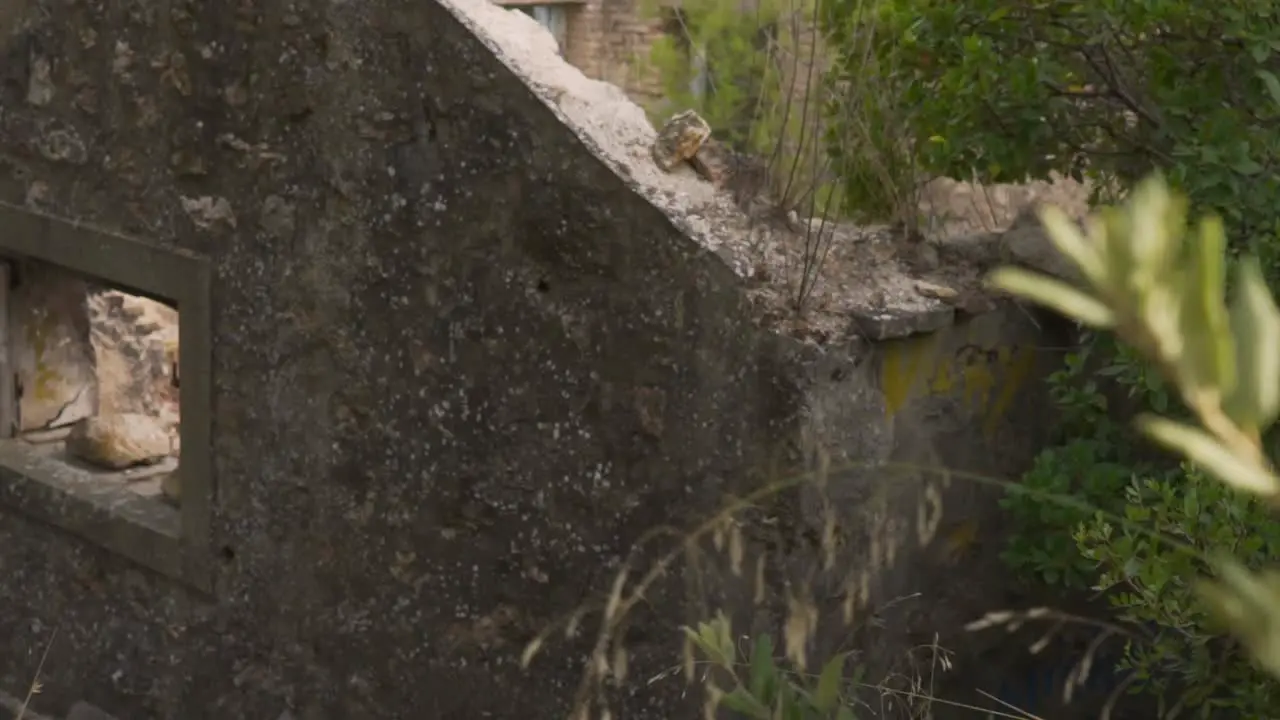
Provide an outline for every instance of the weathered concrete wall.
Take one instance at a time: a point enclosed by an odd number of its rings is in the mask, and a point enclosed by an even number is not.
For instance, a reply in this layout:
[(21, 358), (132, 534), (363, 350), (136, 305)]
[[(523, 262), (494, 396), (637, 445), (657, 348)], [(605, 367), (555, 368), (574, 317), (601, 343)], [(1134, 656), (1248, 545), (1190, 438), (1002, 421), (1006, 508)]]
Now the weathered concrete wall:
[[(795, 586), (809, 585), (827, 623), (811, 649), (821, 658), (857, 646), (859, 660), (874, 678), (913, 671), (907, 665), (932, 661), (921, 654), (910, 658), (908, 649), (936, 643), (963, 659), (980, 656), (993, 641), (964, 633), (963, 625), (989, 611), (1009, 607), (1013, 591), (997, 553), (1004, 533), (997, 481), (1014, 480), (1042, 445), (1052, 414), (1042, 381), (1046, 373), (1059, 365), (1064, 337), (1022, 308), (1009, 306), (926, 334), (847, 348), (845, 353), (799, 351), (786, 366), (803, 379), (803, 403), (794, 453), (811, 459), (824, 454), (831, 471), (825, 484), (805, 486), (789, 510), (801, 540), (782, 561)], [(821, 535), (830, 516), (835, 518), (837, 550), (831, 568), (822, 569)], [(838, 617), (847, 593), (859, 596), (851, 628)], [(779, 613), (756, 619), (756, 631), (778, 632)]]
[[(179, 553), (195, 574), (166, 577), (84, 539), (120, 513), (70, 510), (71, 502), (0, 469), (0, 501), (14, 507), (0, 525), (0, 687), (24, 689), (54, 628), (38, 709), (55, 713), (82, 697), (127, 718), (274, 718), (287, 708), (299, 718), (553, 718), (565, 709), (578, 677), (578, 655), (561, 650), (526, 675), (516, 668), (520, 648), (535, 632), (606, 587), (619, 557), (653, 526), (700, 518), (770, 475), (782, 448), (786, 466), (802, 465), (818, 446), (837, 460), (925, 462), (1004, 472), (1016, 469), (1035, 444), (1036, 381), (1050, 365), (1023, 310), (990, 314), (924, 339), (818, 346), (764, 330), (733, 266), (690, 237), (703, 219), (675, 219), (642, 194), (439, 3), (418, 1), (114, 4), (31, 0), (1, 31), (0, 201), (126, 234), (211, 267), (207, 417), (211, 435), (207, 529), (185, 503), (175, 548), (133, 548), (137, 555)], [(914, 518), (926, 479), (881, 468), (852, 471), (827, 488), (847, 517), (850, 551), (864, 552), (880, 534), (859, 519)], [(664, 604), (666, 619), (639, 622), (631, 639), (635, 685), (622, 695), (628, 718), (674, 718), (682, 681), (645, 685), (677, 658), (679, 605)], [(877, 581), (873, 601), (916, 591), (937, 594), (955, 585), (915, 562), (930, 552), (906, 545)], [(41, 221), (41, 242), (108, 261), (74, 226)], [(807, 491), (782, 519), (802, 539), (821, 520)], [(985, 513), (990, 500), (954, 484), (944, 500), (958, 512)], [(201, 419), (187, 416), (196, 378), (183, 369), (183, 431)], [(811, 556), (801, 543), (781, 555), (798, 572)], [(183, 468), (205, 456), (183, 436)], [(183, 354), (191, 351), (187, 310), (183, 307)]]

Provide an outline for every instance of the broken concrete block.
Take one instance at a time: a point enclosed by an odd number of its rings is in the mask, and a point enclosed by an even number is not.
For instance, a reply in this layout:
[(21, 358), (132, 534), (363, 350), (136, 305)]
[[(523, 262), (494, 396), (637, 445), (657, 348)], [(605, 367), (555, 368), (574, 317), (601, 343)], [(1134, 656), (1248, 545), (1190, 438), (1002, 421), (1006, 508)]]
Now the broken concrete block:
[(96, 356), (99, 382), (99, 411), (103, 413), (140, 413), (156, 417), (167, 426), (176, 426), (179, 419), (177, 379), (177, 354), (179, 343), (179, 312), (157, 301), (113, 290), (105, 290), (94, 294), (89, 301), (93, 348)]
[[(808, 242), (770, 215), (742, 213), (729, 195), (680, 165), (665, 173), (653, 160), (654, 130), (642, 109), (565, 65), (533, 19), (481, 0), (309, 2), (236, 9), (260, 36), (245, 44), (222, 6), (184, 3), (174, 13), (86, 15), (101, 36), (90, 52), (66, 52), (58, 76), (109, 79), (102, 113), (82, 116), (61, 93), (40, 114), (21, 102), (7, 104), (5, 129), (20, 130), (45, 115), (62, 117), (102, 144), (81, 171), (30, 162), (22, 133), (0, 133), (0, 152), (22, 158), (31, 182), (45, 182), (51, 218), (0, 205), (0, 226), (46, 232), (59, 257), (99, 257), (137, 286), (146, 273), (123, 259), (138, 247), (177, 271), (156, 284), (180, 294), (190, 357), (182, 513), (102, 492), (14, 484), (12, 515), (0, 527), (0, 555), (13, 587), (3, 607), (18, 643), (34, 624), (62, 627), (77, 651), (57, 653), (58, 678), (96, 680), (122, 718), (279, 718), (283, 694), (299, 703), (297, 717), (506, 717), (515, 706), (534, 717), (554, 716), (584, 672), (574, 645), (529, 673), (506, 660), (552, 619), (598, 599), (622, 552), (647, 541), (653, 528), (697, 524), (761, 485), (829, 466), (831, 482), (750, 509), (740, 528), (749, 569), (757, 556), (770, 564), (760, 603), (725, 563), (709, 558), (705, 596), (665, 582), (648, 597), (628, 685), (619, 685), (613, 715), (631, 718), (693, 718), (702, 703), (680, 683), (645, 683), (671, 663), (664, 618), (691, 617), (723, 598), (736, 627), (776, 627), (789, 615), (785, 580), (822, 574), (812, 546), (839, 512), (837, 569), (868, 570), (861, 616), (911, 595), (925, 616), (855, 640), (868, 677), (900, 664), (918, 634), (955, 630), (988, 607), (983, 598), (954, 603), (949, 592), (1000, 588), (999, 579), (921, 568), (914, 527), (930, 477), (887, 466), (957, 467), (998, 477), (1017, 476), (1041, 431), (1043, 374), (1030, 365), (1044, 341), (1021, 310), (886, 347), (847, 336), (850, 308), (910, 308), (912, 323), (874, 333), (917, 331), (943, 303), (919, 295), (888, 232), (836, 231), (807, 317), (794, 284)], [(197, 184), (177, 177), (166, 140), (187, 138), (194, 127), (222, 148)], [(33, 4), (15, 24), (42, 47), (64, 47), (80, 27)], [(198, 102), (170, 88), (173, 52), (198, 60)], [(814, 586), (815, 609), (834, 618), (848, 584), (830, 575)], [(907, 536), (891, 569), (868, 562), (871, 547)], [(228, 80), (246, 83), (213, 126), (208, 109)], [(0, 656), (0, 672), (16, 678), (30, 672), (29, 652)], [(817, 632), (812, 655), (849, 640), (843, 632)], [(298, 206), (276, 218), (264, 202), (274, 195)], [(960, 291), (966, 279), (949, 267), (938, 280)], [(31, 245), (6, 231), (0, 243), (15, 253)], [(743, 287), (758, 267), (770, 288)], [(528, 85), (555, 88), (554, 106)], [(185, 210), (211, 231), (191, 232)]]
[(710, 136), (711, 132), (710, 125), (693, 110), (687, 110), (671, 117), (658, 132), (652, 150), (654, 162), (664, 171), (671, 171), (681, 163), (691, 160)]
[(917, 310), (903, 310), (891, 308), (871, 311), (862, 311), (851, 313), (855, 328), (865, 338), (871, 340), (884, 340), (903, 337), (940, 330), (953, 324), (955, 319), (955, 311), (952, 307), (940, 304), (934, 308)]
[(733, 166), (733, 159), (732, 150), (722, 143), (712, 138), (708, 137), (690, 159), (695, 171), (706, 180), (718, 186), (723, 186), (732, 174)]
[(83, 420), (73, 428), (66, 441), (66, 448), (71, 455), (91, 464), (108, 469), (119, 470), (139, 465), (153, 464), (169, 456), (172, 450), (172, 444), (169, 432), (156, 418), (138, 413), (102, 414)]

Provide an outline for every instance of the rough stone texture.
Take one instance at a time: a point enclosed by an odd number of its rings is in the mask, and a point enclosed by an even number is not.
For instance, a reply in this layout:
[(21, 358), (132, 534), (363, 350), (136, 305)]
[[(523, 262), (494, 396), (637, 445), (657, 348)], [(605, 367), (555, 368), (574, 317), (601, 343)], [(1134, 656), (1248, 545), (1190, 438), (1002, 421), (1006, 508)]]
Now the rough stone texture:
[(9, 295), (9, 325), (17, 335), (15, 371), (22, 391), (19, 403), (19, 430), (23, 433), (41, 433), (67, 428), (97, 411), (98, 391), (95, 357), (91, 337), (88, 303), (88, 285), (83, 279), (63, 273), (39, 263), (16, 262), (17, 281)]
[[(939, 464), (1005, 475), (1032, 453), (1044, 401), (1034, 382), (1053, 361), (1040, 352), (1037, 325), (1023, 311), (995, 312), (926, 336), (873, 344), (851, 328), (854, 308), (941, 308), (876, 238), (848, 245), (845, 264), (876, 268), (840, 279), (854, 296), (818, 289), (830, 333), (801, 332), (780, 313), (781, 283), (756, 283), (754, 255), (749, 223), (729, 198), (692, 172), (663, 174), (646, 155), (654, 133), (636, 107), (580, 76), (559, 74), (531, 20), (475, 1), (398, 0), (135, 4), (30, 1), (14, 23), (0, 28), (0, 199), (128, 233), (156, 245), (208, 257), (214, 265), (213, 443), (215, 592), (208, 596), (15, 513), (0, 524), (0, 687), (22, 688), (55, 627), (38, 708), (53, 714), (82, 697), (122, 718), (485, 718), (561, 717), (578, 677), (581, 646), (550, 648), (529, 674), (516, 667), (520, 647), (539, 630), (606, 588), (622, 556), (652, 527), (704, 518), (728, 493), (743, 494), (780, 469), (809, 467), (816, 456), (862, 465), (832, 476), (826, 490), (784, 494), (750, 526), (754, 543), (774, 548), (779, 575), (809, 575), (824, 496), (849, 520), (840, 534), (850, 558), (867, 558), (869, 608), (919, 592), (918, 619), (859, 636), (873, 669), (891, 666), (917, 628), (952, 627), (980, 600), (951, 597), (964, 589), (989, 600), (995, 570), (966, 566), (971, 583), (956, 583), (926, 564), (929, 542), (908, 542), (930, 479), (906, 466)], [(676, 588), (662, 588), (629, 634), (632, 682), (617, 693), (625, 718), (695, 717), (694, 699), (668, 670), (678, 656), (677, 624), (695, 617)], [(948, 512), (993, 518), (989, 492), (945, 482), (936, 488)], [(844, 579), (820, 585), (823, 609), (838, 606)], [(755, 622), (776, 628), (773, 596)]]
[(1043, 204), (1057, 205), (1076, 218), (1086, 213), (1091, 189), (1089, 185), (1065, 177), (1055, 176), (1048, 180), (1016, 184), (985, 185), (942, 178), (931, 180), (923, 190), (919, 205), (922, 215), (929, 220), (925, 233), (930, 239), (939, 240), (978, 234), (998, 233), (1009, 229), (1028, 208)]
[(89, 298), (91, 332), (99, 383), (99, 413), (138, 413), (156, 418), (176, 439), (179, 414), (177, 390), (177, 366), (179, 315), (176, 310), (154, 300), (115, 290), (96, 290)]
[(66, 720), (116, 720), (115, 717), (99, 708), (88, 703), (82, 701), (75, 704), (67, 714)]
[(76, 423), (66, 440), (66, 449), (73, 456), (95, 466), (113, 470), (119, 470), (135, 466), (155, 464), (170, 456), (172, 452), (172, 439), (167, 428), (153, 416), (136, 413), (100, 413)]
[(1001, 234), (999, 245), (1003, 257), (1006, 261), (1029, 267), (1052, 276), (1067, 279), (1080, 277), (1079, 272), (1069, 259), (1060, 252), (1049, 237), (1038, 216), (1033, 212), (1022, 212), (1010, 228)]
[(653, 147), (653, 157), (656, 164), (665, 171), (670, 171), (682, 163), (692, 160), (704, 143), (711, 136), (711, 127), (695, 111), (687, 110), (670, 117), (658, 131)]

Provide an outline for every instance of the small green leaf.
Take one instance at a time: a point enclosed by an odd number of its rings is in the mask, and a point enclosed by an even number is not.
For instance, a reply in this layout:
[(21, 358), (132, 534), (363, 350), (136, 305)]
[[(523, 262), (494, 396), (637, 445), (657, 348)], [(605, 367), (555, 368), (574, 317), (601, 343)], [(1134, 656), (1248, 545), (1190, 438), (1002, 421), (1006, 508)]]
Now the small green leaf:
[(797, 695), (796, 689), (792, 684), (783, 682), (779, 685), (777, 695), (771, 704), (773, 711), (772, 717), (784, 716), (792, 712), (797, 703), (796, 699)]
[(1253, 176), (1263, 171), (1263, 166), (1250, 158), (1245, 157), (1232, 164), (1232, 169), (1238, 173), (1247, 176)]
[(1156, 176), (1141, 182), (1134, 191), (1134, 199), (1125, 212), (1113, 213), (1108, 228), (1109, 234), (1113, 239), (1112, 248), (1128, 255), (1128, 269), (1132, 274), (1129, 280), (1137, 283), (1139, 292), (1145, 291), (1151, 282), (1164, 280), (1168, 270), (1180, 257), (1182, 236), (1185, 226), (1185, 203), (1173, 195), (1160, 177)]
[(737, 687), (732, 692), (722, 695), (720, 699), (720, 706), (735, 712), (741, 713), (754, 720), (772, 720), (773, 715), (769, 708), (763, 704), (754, 696), (741, 687)]
[(1048, 307), (1083, 324), (1098, 328), (1111, 328), (1115, 322), (1115, 316), (1104, 303), (1057, 279), (1011, 267), (996, 269), (988, 278), (989, 284), (1001, 290)]
[[(1133, 233), (1129, 214), (1117, 207), (1102, 207), (1088, 219), (1089, 235), (1097, 245), (1102, 256), (1108, 279), (1108, 288), (1113, 292), (1120, 289), (1120, 284), (1129, 280), (1133, 269), (1132, 252), (1129, 241)], [(1143, 197), (1142, 189), (1147, 185), (1140, 184), (1133, 192), (1135, 197), (1131, 203), (1135, 203)]]
[(737, 661), (735, 644), (732, 635), (731, 626), (727, 617), (722, 613), (718, 613), (711, 625), (715, 634), (715, 640), (719, 649), (720, 656), (724, 658), (726, 666), (731, 666)]
[(1215, 620), (1229, 630), (1247, 648), (1257, 664), (1274, 676), (1280, 677), (1280, 574), (1272, 570), (1254, 573), (1230, 558), (1224, 557), (1214, 561), (1220, 580), (1216, 582), (1202, 581), (1196, 585), (1196, 589)]
[(1179, 453), (1228, 484), (1240, 490), (1261, 495), (1273, 495), (1280, 492), (1280, 481), (1266, 468), (1260, 467), (1248, 459), (1238, 457), (1216, 439), (1201, 429), (1163, 418), (1148, 415), (1138, 418), (1138, 424), (1142, 431), (1157, 442)]
[(1216, 388), (1224, 398), (1234, 391), (1236, 370), (1234, 355), (1235, 349), (1230, 332), (1230, 323), (1224, 299), (1226, 281), (1225, 272), (1226, 237), (1221, 221), (1216, 218), (1207, 218), (1200, 224), (1198, 241), (1193, 244), (1193, 254), (1188, 263), (1187, 287), (1182, 292), (1183, 309), (1181, 320), (1185, 341), (1184, 353), (1187, 362), (1182, 369), (1189, 371), (1184, 379), (1193, 381), (1200, 388)]
[(833, 710), (840, 698), (840, 689), (846, 655), (842, 653), (834, 656), (828, 660), (820, 673), (814, 699), (814, 703), (818, 711), (825, 714)]
[(1269, 427), (1280, 413), (1280, 312), (1264, 280), (1260, 264), (1253, 258), (1241, 262), (1230, 314), (1232, 333), (1236, 342), (1237, 388), (1229, 397), (1225, 407), (1233, 420), (1250, 431), (1259, 432)]
[(732, 666), (732, 643), (728, 644), (728, 653), (721, 632), (722, 625), (717, 621), (711, 623), (699, 622), (697, 630), (687, 627), (681, 628), (685, 634), (712, 664), (722, 667)]
[(1057, 249), (1077, 267), (1088, 281), (1096, 287), (1104, 283), (1107, 271), (1100, 248), (1096, 247), (1094, 239), (1086, 238), (1073, 221), (1060, 209), (1054, 206), (1045, 206), (1039, 213), (1040, 221)]
[(750, 669), (749, 685), (751, 693), (757, 697), (765, 697), (770, 693), (772, 683), (775, 677), (775, 668), (773, 658), (773, 644), (770, 635), (760, 635), (754, 644), (751, 660)]
[(1260, 69), (1256, 71), (1257, 77), (1262, 81), (1273, 102), (1280, 107), (1280, 79), (1277, 79), (1276, 75), (1269, 71), (1264, 69)]

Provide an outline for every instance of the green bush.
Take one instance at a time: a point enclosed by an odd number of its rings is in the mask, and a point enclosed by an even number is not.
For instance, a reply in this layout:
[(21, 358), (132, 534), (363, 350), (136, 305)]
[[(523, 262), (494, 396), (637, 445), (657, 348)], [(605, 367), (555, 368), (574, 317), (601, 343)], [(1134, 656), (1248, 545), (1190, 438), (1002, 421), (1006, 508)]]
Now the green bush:
[[(1084, 557), (1097, 565), (1098, 575), (1093, 587), (1106, 592), (1119, 617), (1147, 630), (1147, 637), (1128, 646), (1125, 668), (1134, 670), (1146, 688), (1203, 712), (1235, 710), (1247, 717), (1267, 717), (1280, 703), (1280, 684), (1252, 666), (1249, 655), (1239, 646), (1217, 636), (1205, 607), (1195, 595), (1194, 581), (1211, 569), (1201, 558), (1225, 550), (1251, 569), (1262, 569), (1280, 559), (1280, 525), (1256, 497), (1242, 495), (1189, 465), (1156, 477), (1134, 479), (1123, 491), (1123, 523), (1098, 515), (1079, 525), (1073, 537)], [(1171, 537), (1184, 546), (1170, 545)]]
[(1188, 707), (1240, 711), (1247, 717), (1266, 717), (1266, 709), (1280, 706), (1280, 685), (1258, 672), (1238, 646), (1220, 639), (1194, 593), (1194, 580), (1208, 569), (1202, 557), (1226, 549), (1249, 567), (1257, 569), (1280, 559), (1280, 525), (1261, 502), (1208, 479), (1191, 465), (1171, 463), (1143, 447), (1112, 400), (1134, 401), (1144, 409), (1186, 417), (1187, 413), (1152, 366), (1109, 335), (1087, 337), (1082, 349), (1069, 355), (1064, 368), (1050, 377), (1051, 395), (1061, 415), (1057, 441), (1039, 455), (1017, 491), (1010, 491), (1002, 501), (1012, 524), (1011, 538), (1002, 557), (1021, 576), (1071, 590), (1104, 592), (1118, 618), (1142, 630), (1142, 639), (1127, 646), (1122, 669), (1136, 673), (1137, 686)]
[(1003, 554), (1005, 562), (1022, 576), (1073, 589), (1090, 589), (1098, 579), (1096, 563), (1081, 552), (1071, 533), (1099, 510), (1114, 515), (1124, 515), (1125, 491), (1134, 478), (1159, 474), (1163, 471), (1153, 460), (1141, 456), (1131, 429), (1123, 422), (1123, 412), (1112, 400), (1136, 401), (1158, 412), (1167, 412), (1173, 403), (1164, 382), (1128, 348), (1107, 335), (1087, 335), (1080, 350), (1067, 354), (1063, 368), (1049, 376), (1050, 394), (1059, 414), (1053, 442), (1036, 457), (1032, 468), (1023, 476), (1021, 486), (1026, 492), (1009, 492), (1002, 501), (1011, 523), (1011, 539)]
[(829, 65), (824, 80), (826, 98), (824, 135), (825, 149), (834, 173), (841, 185), (846, 212), (859, 221), (890, 221), (912, 236), (920, 230), (919, 202), (922, 177), (915, 129), (920, 121), (916, 105), (906, 100), (908, 73), (898, 40), (877, 22), (881, 0), (823, 0), (819, 21), (825, 34)]
[[(1273, 514), (1280, 491), (1265, 439), (1280, 410), (1280, 313), (1267, 289), (1259, 263), (1251, 259), (1238, 263), (1233, 299), (1228, 306), (1223, 297), (1227, 286), (1226, 239), (1218, 219), (1203, 220), (1193, 233), (1185, 227), (1186, 205), (1156, 181), (1141, 185), (1124, 211), (1106, 210), (1087, 239), (1059, 212), (1043, 214), (1056, 246), (1076, 263), (1085, 279), (1083, 288), (1010, 268), (993, 278), (997, 286), (1045, 304), (1091, 327), (1115, 332), (1165, 382), (1155, 383), (1132, 371), (1133, 359), (1103, 369), (1130, 386), (1161, 397), (1167, 381), (1181, 403), (1168, 411), (1174, 418), (1139, 415), (1139, 426), (1149, 438), (1195, 462), (1172, 467), (1142, 460), (1123, 442), (1106, 453), (1134, 470), (1120, 493), (1077, 482), (1069, 485), (1077, 507), (1096, 502), (1099, 509), (1088, 517), (1054, 515), (1034, 529), (1045, 516), (1033, 514), (1025, 494), (1062, 489), (1056, 471), (1068, 466), (1060, 457), (1069, 455), (1084, 475), (1093, 456), (1075, 457), (1056, 448), (1029, 479), (1038, 483), (1009, 499), (1024, 527), (1010, 553), (1027, 568), (1068, 568), (1049, 577), (1070, 585), (1093, 573), (1089, 586), (1104, 591), (1121, 618), (1146, 632), (1146, 639), (1129, 643), (1124, 663), (1147, 688), (1207, 717), (1226, 708), (1257, 719), (1273, 716), (1280, 689), (1280, 575), (1270, 569), (1280, 552), (1280, 525)], [(1074, 404), (1065, 415), (1076, 423), (1098, 413), (1100, 435), (1114, 438), (1104, 401), (1076, 391), (1057, 398)], [(1027, 529), (1053, 532), (1052, 523), (1070, 523), (1074, 546), (1039, 544)], [(1216, 571), (1222, 580), (1209, 583), (1200, 578), (1207, 569)], [(1218, 636), (1221, 626), (1233, 631), (1235, 642)], [(1091, 440), (1090, 433), (1076, 426), (1077, 440)], [(1080, 373), (1084, 363), (1078, 358), (1067, 371)], [(1106, 443), (1074, 447), (1107, 449)], [(1227, 485), (1205, 479), (1208, 471)]]
[[(1280, 181), (1280, 6), (1266, 0), (1163, 0), (1022, 1), (1018, 0), (881, 0), (878, 9), (878, 57), (891, 58), (904, 104), (915, 109), (910, 119), (927, 171), (956, 178), (998, 182), (1048, 178), (1052, 172), (1096, 179), (1098, 188), (1126, 188), (1156, 168), (1194, 203), (1223, 217), (1236, 241), (1262, 243), (1263, 260), (1274, 259)], [(861, 58), (845, 57), (842, 62), (856, 71)], [(829, 0), (838, 9), (851, 0)]]
[[(1235, 250), (1250, 249), (1261, 259), (1266, 277), (1280, 278), (1280, 78), (1280, 6), (1267, 1), (1121, 0), (1019, 2), (1015, 0), (884, 0), (878, 5), (876, 58), (891, 58), (904, 104), (916, 109), (909, 117), (923, 169), (931, 173), (986, 182), (1017, 182), (1060, 174), (1091, 181), (1099, 199), (1122, 192), (1155, 169), (1197, 209), (1212, 211), (1224, 221)], [(1106, 587), (1122, 616), (1157, 629), (1152, 642), (1129, 653), (1129, 661), (1157, 687), (1166, 680), (1197, 703), (1217, 690), (1215, 667), (1237, 684), (1253, 672), (1244, 658), (1213, 642), (1189, 588), (1161, 578), (1187, 577), (1182, 554), (1145, 545), (1123, 527), (1145, 523), (1163, 532), (1181, 524), (1189, 548), (1239, 551), (1246, 566), (1272, 559), (1270, 543), (1252, 547), (1257, 530), (1274, 522), (1248, 501), (1232, 496), (1207, 501), (1199, 475), (1159, 459), (1118, 422), (1117, 396), (1136, 409), (1186, 416), (1188, 410), (1163, 387), (1160, 378), (1168, 368), (1154, 367), (1103, 335), (1090, 338), (1067, 371), (1054, 380), (1055, 399), (1064, 417), (1057, 444), (1044, 452), (1024, 481), (1033, 495), (1012, 493), (1005, 502), (1017, 531), (1004, 556), (1016, 570), (1039, 580), (1074, 588)], [(1266, 713), (1271, 691), (1236, 696), (1237, 708)], [(1213, 257), (1186, 253), (1161, 260), (1170, 264), (1211, 262)], [(1087, 506), (1132, 521), (1127, 526), (1089, 516)], [(1204, 523), (1186, 510), (1214, 506)], [(1043, 502), (1045, 494), (1070, 497), (1066, 506)], [(855, 70), (862, 60), (851, 56), (842, 62)], [(1160, 586), (1160, 603), (1145, 594)]]

